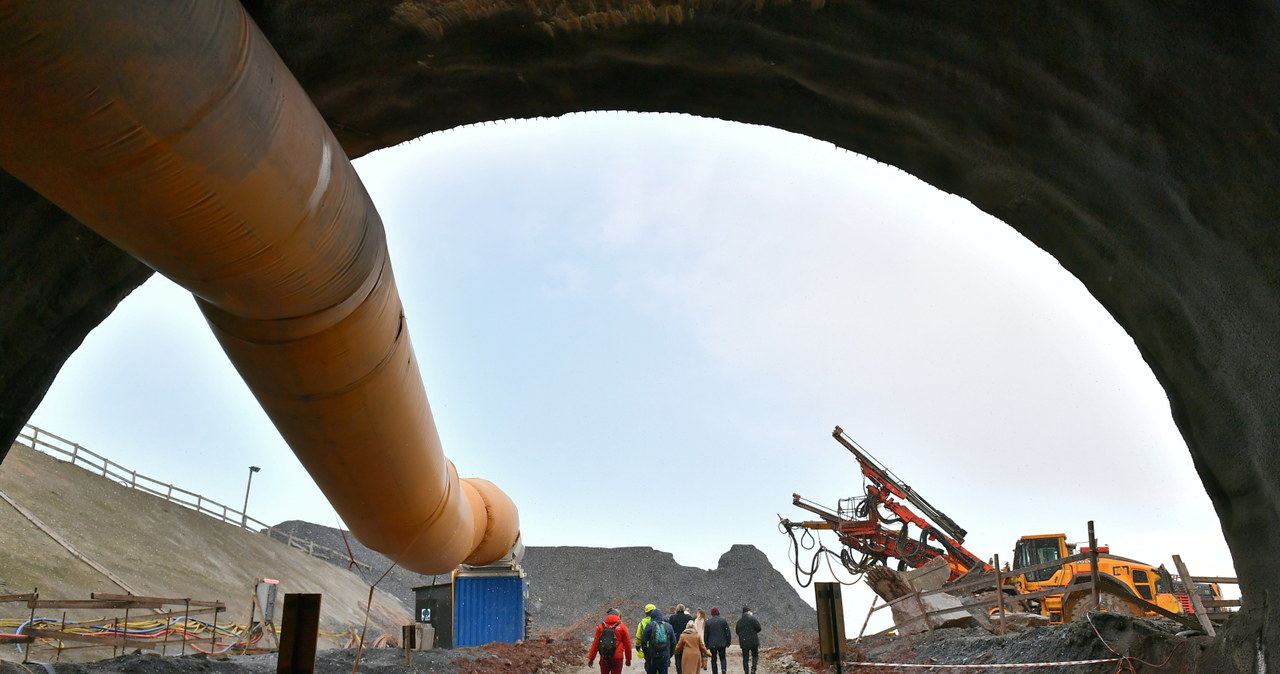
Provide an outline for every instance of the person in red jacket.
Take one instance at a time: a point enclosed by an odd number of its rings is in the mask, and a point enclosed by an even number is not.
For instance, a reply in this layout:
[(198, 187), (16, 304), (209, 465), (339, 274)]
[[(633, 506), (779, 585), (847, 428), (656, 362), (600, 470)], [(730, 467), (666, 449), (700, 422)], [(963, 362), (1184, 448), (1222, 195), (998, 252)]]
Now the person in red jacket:
[[(618, 615), (610, 613), (605, 619), (603, 623), (597, 625), (595, 633), (588, 657), (588, 666), (592, 666), (598, 654), (600, 658), (600, 668), (601, 674), (621, 674), (624, 665), (630, 668), (632, 656), (632, 644), (630, 635), (626, 625), (622, 623)], [(613, 648), (611, 653), (607, 653), (609, 640), (613, 642)], [(603, 649), (601, 642), (603, 634), (605, 638), (605, 643)], [(611, 638), (607, 631), (612, 632)]]

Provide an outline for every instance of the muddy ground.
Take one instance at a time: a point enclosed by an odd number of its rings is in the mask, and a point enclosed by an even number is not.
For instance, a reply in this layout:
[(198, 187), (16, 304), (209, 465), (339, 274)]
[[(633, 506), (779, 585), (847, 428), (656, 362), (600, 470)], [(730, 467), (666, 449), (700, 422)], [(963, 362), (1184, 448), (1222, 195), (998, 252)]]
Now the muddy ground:
[[(354, 649), (333, 649), (317, 653), (314, 671), (318, 674), (349, 674), (356, 671), (374, 674), (485, 674), (501, 672), (507, 674), (597, 674), (600, 668), (586, 666), (587, 644), (577, 640), (538, 641), (516, 644), (492, 644), (480, 647), (411, 652), (407, 664), (404, 650), (388, 648), (358, 650)], [(52, 669), (52, 674), (185, 674), (209, 672), (227, 674), (275, 674), (278, 657), (274, 654), (224, 656), (192, 656), (170, 657), (139, 653), (91, 663), (0, 662), (0, 674), (42, 674)], [(798, 674), (812, 670), (795, 667), (789, 656), (779, 649), (772, 649), (762, 654), (759, 671), (774, 674)], [(729, 674), (742, 674), (740, 651), (735, 646), (729, 650)], [(643, 660), (636, 659), (624, 672), (634, 674), (643, 672)]]
[[(844, 671), (877, 674), (908, 671), (996, 673), (1014, 671), (1033, 671), (1039, 674), (1110, 674), (1114, 672), (1211, 673), (1197, 663), (1212, 639), (1197, 634), (1180, 636), (1177, 623), (1096, 613), (1088, 620), (1060, 626), (1039, 627), (1011, 635), (994, 635), (979, 629), (944, 629), (909, 637), (883, 636), (849, 642)], [(334, 649), (319, 653), (314, 671), (318, 674), (345, 674), (356, 671), (383, 674), (435, 673), (446, 674), (592, 674), (599, 669), (586, 667), (586, 644), (576, 639), (546, 639), (517, 644), (492, 644), (484, 647), (413, 652), (407, 667), (402, 649)], [(29, 674), (52, 670), (52, 674), (184, 674), (196, 672), (218, 672), (228, 674), (269, 674), (276, 671), (277, 658), (274, 654), (221, 657), (200, 656), (168, 657), (136, 654), (89, 664), (2, 663), (0, 674)], [(835, 671), (820, 664), (816, 636), (795, 635), (783, 646), (762, 650), (759, 671), (768, 674), (800, 674)], [(740, 653), (735, 645), (729, 652), (729, 674), (742, 674)], [(902, 669), (892, 664), (933, 665), (928, 669)], [(642, 673), (642, 662), (636, 659), (626, 674)], [(1042, 666), (1014, 669), (998, 666), (1011, 663)], [(970, 665), (961, 671), (949, 666)], [(971, 668), (986, 663), (992, 667)]]

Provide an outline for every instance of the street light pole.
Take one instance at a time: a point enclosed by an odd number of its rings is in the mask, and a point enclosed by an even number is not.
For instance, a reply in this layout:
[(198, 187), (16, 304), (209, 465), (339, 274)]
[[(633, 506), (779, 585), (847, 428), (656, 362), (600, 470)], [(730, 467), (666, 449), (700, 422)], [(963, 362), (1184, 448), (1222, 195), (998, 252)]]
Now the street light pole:
[(253, 474), (261, 470), (256, 466), (250, 466), (249, 471), (248, 482), (246, 486), (246, 490), (244, 502), (244, 506), (242, 508), (242, 527), (247, 527), (247, 507)]

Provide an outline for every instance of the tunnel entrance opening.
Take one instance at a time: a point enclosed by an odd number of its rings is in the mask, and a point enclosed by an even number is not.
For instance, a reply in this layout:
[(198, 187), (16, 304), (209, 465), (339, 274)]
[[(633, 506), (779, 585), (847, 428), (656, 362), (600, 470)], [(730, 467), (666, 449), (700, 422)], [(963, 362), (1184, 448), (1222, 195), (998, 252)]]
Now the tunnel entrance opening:
[[(971, 526), (974, 552), (1007, 556), (1019, 534), (1076, 529), (1097, 518), (1104, 539), (1131, 557), (1158, 561), (1178, 552), (1198, 567), (1230, 572), (1221, 535), (1160, 389), (1126, 334), (1055, 261), (998, 220), (899, 171), (813, 140), (778, 130), (684, 116), (593, 113), (451, 130), (361, 159), (356, 164), (382, 215), (419, 356), (446, 445), (464, 448), (457, 458), (463, 470), (521, 484), (526, 532), (537, 544), (646, 545), (660, 539), (693, 564), (712, 568), (719, 550), (748, 539), (787, 571), (785, 548), (771, 526), (793, 490), (834, 500), (858, 491), (857, 470), (823, 443), (822, 430), (834, 420), (854, 429), (958, 519), (995, 524)], [(158, 277), (124, 303), (70, 360), (32, 421), (81, 440), (126, 433), (131, 440), (100, 440), (119, 447), (200, 446), (227, 468), (226, 485), (240, 485), (242, 468), (262, 455), (228, 456), (245, 436), (279, 443), (232, 370), (215, 357), (179, 357), (155, 374), (206, 382), (197, 386), (139, 378), (138, 372), (190, 339), (192, 353), (217, 353), (198, 314)], [(556, 497), (564, 466), (590, 467), (602, 446), (628, 457), (656, 453), (699, 476), (687, 487), (656, 485), (656, 493), (697, 503), (720, 499), (742, 510), (733, 528), (675, 534), (646, 521), (612, 539), (582, 533), (608, 530), (606, 510), (582, 509), (581, 499)], [(282, 445), (274, 445), (276, 483), (307, 486), (254, 501), (275, 522), (330, 510)], [(147, 424), (159, 411), (97, 387), (128, 380), (166, 391), (164, 417), (184, 424)], [(555, 457), (542, 466), (511, 462), (511, 446), (522, 456)], [(1126, 489), (1096, 478), (1123, 473)], [(227, 410), (211, 416), (178, 408)]]
[[(1067, 3), (1010, 10), (1007, 4), (901, 6), (895, 3), (723, 3), (689, 12), (694, 3), (672, 3), (659, 13), (648, 3), (621, 3), (622, 13), (600, 13), (589, 3), (494, 3), (478, 14), (408, 2), (396, 6), (282, 2), (248, 4), (250, 12), (353, 156), (424, 133), (477, 121), (602, 109), (682, 110), (790, 128), (899, 164), (930, 182), (965, 195), (1036, 241), (1076, 274), (1133, 336), (1169, 394), (1177, 421), (1235, 552), (1251, 618), (1232, 650), (1275, 652), (1274, 607), (1262, 600), (1276, 584), (1275, 438), (1280, 427), (1275, 363), (1280, 317), (1275, 268), (1280, 252), (1271, 224), (1279, 211), (1272, 112), (1277, 109), (1276, 8), (1255, 3), (1083, 7)], [(6, 249), (20, 251), (8, 277), (6, 360), (0, 422), (13, 436), (80, 340), (149, 272), (11, 179), (0, 186), (16, 218), (3, 234)], [(16, 45), (32, 34), (15, 29), (10, 35)], [(15, 76), (30, 69), (13, 59)]]

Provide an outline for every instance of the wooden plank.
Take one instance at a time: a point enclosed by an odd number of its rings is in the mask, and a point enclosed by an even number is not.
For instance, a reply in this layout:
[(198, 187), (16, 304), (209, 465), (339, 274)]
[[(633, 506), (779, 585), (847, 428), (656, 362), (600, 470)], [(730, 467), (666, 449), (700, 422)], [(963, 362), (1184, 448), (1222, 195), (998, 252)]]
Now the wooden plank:
[(877, 609), (876, 604), (879, 599), (879, 595), (873, 595), (871, 606), (865, 619), (861, 629), (860, 629), (858, 637), (860, 639), (862, 638), (868, 625), (873, 613)]
[[(931, 618), (950, 613), (968, 613), (967, 609), (972, 608), (980, 608), (988, 604), (985, 602), (968, 604), (962, 603), (958, 606), (940, 608), (929, 611), (924, 611), (921, 615), (926, 621), (926, 623), (931, 629), (935, 627), (930, 619)], [(922, 602), (919, 605), (922, 610), (925, 608)], [(916, 620), (916, 618), (911, 618), (909, 622)]]
[(923, 596), (930, 596), (935, 594), (944, 593), (954, 594), (968, 590), (985, 587), (990, 587), (994, 588), (996, 586), (994, 574), (989, 576), (985, 576), (954, 585), (945, 585), (939, 589), (925, 591), (920, 593)]
[(129, 638), (123, 634), (88, 634), (57, 630), (34, 629), (25, 630), (33, 637), (94, 644), (105, 646), (145, 648), (149, 649), (158, 647), (163, 642), (158, 639), (149, 639)]
[(993, 565), (995, 574), (997, 602), (998, 602), (998, 613), (1001, 619), (997, 634), (1003, 635), (1005, 632), (1005, 624), (1006, 612), (1004, 600), (1005, 593), (1001, 589), (1002, 582), (999, 556), (996, 554), (993, 558)]
[(29, 608), (91, 609), (127, 609), (142, 608), (147, 609), (160, 608), (161, 604), (155, 602), (98, 600), (91, 599), (87, 600), (33, 600), (26, 603)]
[(124, 594), (119, 594), (95, 592), (91, 592), (90, 597), (93, 599), (115, 601), (140, 601), (153, 602), (163, 604), (168, 604), (185, 605), (189, 598), (170, 598)]
[[(1034, 599), (1081, 590), (1087, 590), (1091, 588), (1090, 584), (1086, 582), (1071, 585), (1061, 586), (1050, 586), (1044, 589), (1034, 592), (1023, 594), (1006, 595), (1004, 600), (1009, 602), (1018, 601), (1025, 599)], [(923, 593), (919, 593), (923, 596), (927, 596), (938, 593), (936, 590)], [(872, 610), (879, 610), (888, 606), (888, 604), (884, 604)], [(983, 605), (979, 603), (966, 605), (973, 606)], [(970, 584), (967, 583), (959, 587), (965, 587)], [(991, 601), (995, 601), (994, 596)]]
[(160, 612), (153, 616), (148, 616), (149, 619), (170, 618), (178, 618), (186, 616), (195, 617), (193, 616), (209, 615), (227, 610), (225, 608), (215, 607), (209, 607), (207, 608), (199, 608), (188, 610), (180, 609)]
[[(942, 592), (953, 593), (960, 591), (987, 586), (995, 587), (994, 580), (995, 576), (993, 575), (953, 585), (944, 585), (941, 589), (922, 592), (921, 596), (928, 596)], [(1061, 566), (1076, 561), (1082, 561), (1089, 557), (1088, 553), (1079, 553), (1067, 557), (1011, 571), (1009, 575), (1016, 575), (1030, 573), (1040, 570)]]
[(1134, 603), (1145, 609), (1176, 621), (1191, 629), (1200, 629), (1197, 619), (1185, 614), (1172, 612), (1158, 605), (1135, 596), (1126, 594), (1122, 597), (1127, 601)]
[(1213, 583), (1228, 584), (1239, 584), (1238, 578), (1234, 577), (1220, 577), (1198, 576), (1194, 576), (1190, 578), (1191, 582)]
[(1088, 590), (1092, 590), (1092, 584), (1087, 582), (1063, 586), (1054, 586), (1038, 591), (1029, 593), (1014, 595), (1005, 599), (1008, 601), (1014, 601), (1028, 599), (1033, 599), (1079, 591)]
[(96, 644), (77, 646), (55, 646), (45, 645), (37, 642), (32, 644), (31, 648), (44, 647), (49, 650), (59, 653), (64, 653), (70, 651), (77, 651), (91, 649), (99, 649), (112, 648), (108, 645)]
[(136, 595), (103, 593), (93, 592), (90, 598), (102, 600), (119, 601), (153, 602), (165, 605), (213, 607), (219, 610), (225, 610), (225, 604), (220, 601), (194, 600), (187, 598), (172, 598), (141, 596)]
[(1216, 631), (1211, 621), (1205, 616), (1206, 610), (1193, 584), (1188, 579), (1192, 578), (1180, 556), (1176, 554), (1171, 556), (1180, 576), (1184, 581), (1184, 585), (1200, 625), (1206, 634), (1211, 637), (1216, 636)]
[[(1100, 589), (1098, 581), (1098, 556), (1097, 541), (1095, 536), (1094, 521), (1090, 520), (1087, 525), (1088, 531), (1090, 562), (1090, 581), (1092, 597), (1094, 607), (1101, 607), (1100, 594)], [(1065, 614), (1063, 617), (1065, 622)]]
[(38, 595), (33, 593), (28, 593), (26, 594), (22, 594), (0, 595), (0, 603), (21, 602), (27, 602), (36, 599)]
[(315, 670), (315, 660), (322, 595), (318, 594), (286, 593), (284, 602), (280, 646), (276, 672), (280, 674), (312, 674)]
[(1227, 599), (1225, 600), (1205, 600), (1201, 602), (1206, 609), (1210, 608), (1240, 607), (1242, 604), (1240, 599)]
[(22, 635), (14, 634), (0, 634), (0, 644), (25, 644), (32, 643), (35, 638), (34, 636), (27, 634)]

